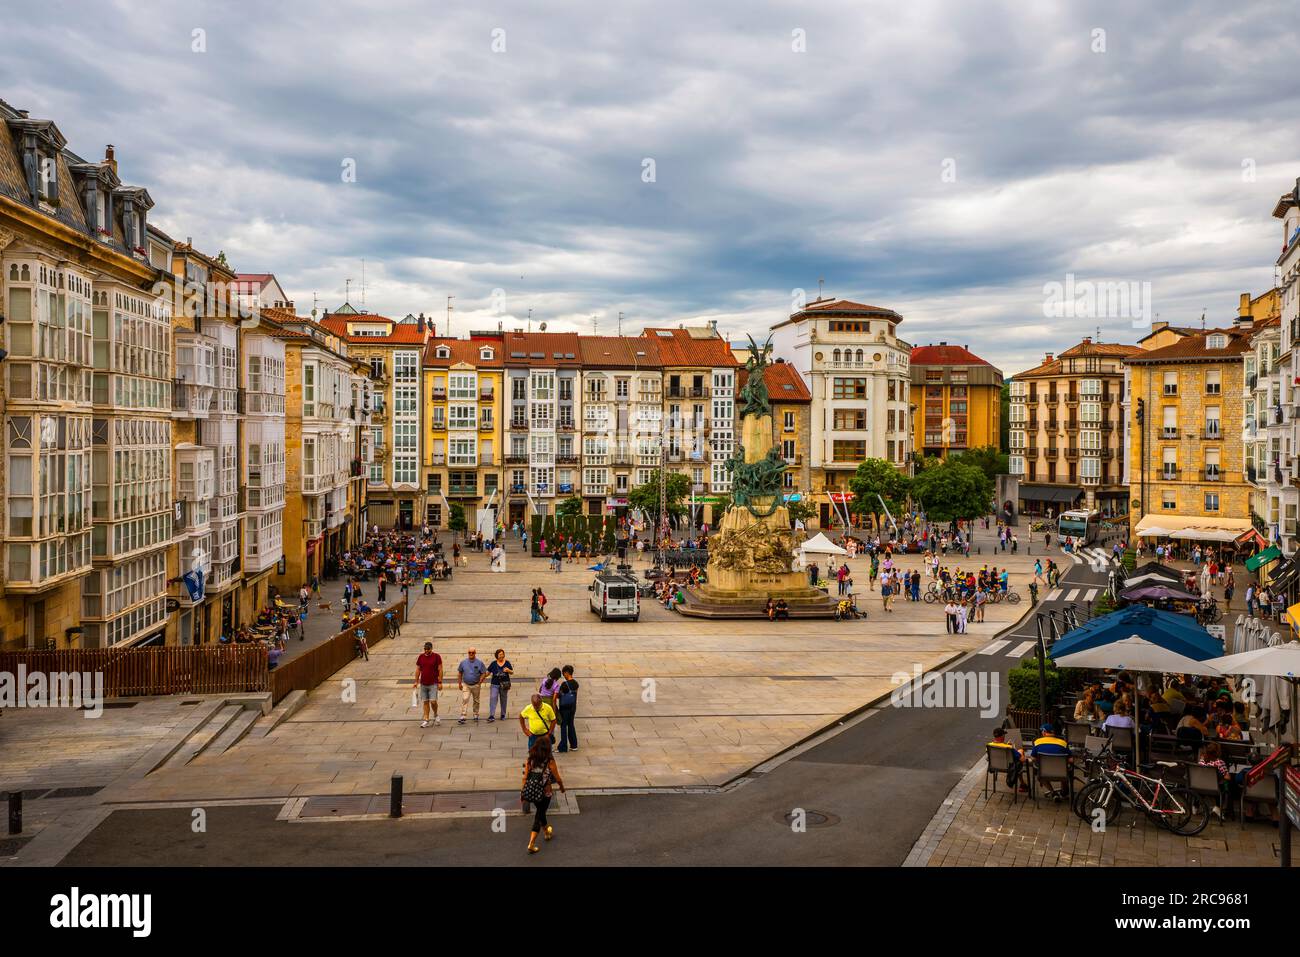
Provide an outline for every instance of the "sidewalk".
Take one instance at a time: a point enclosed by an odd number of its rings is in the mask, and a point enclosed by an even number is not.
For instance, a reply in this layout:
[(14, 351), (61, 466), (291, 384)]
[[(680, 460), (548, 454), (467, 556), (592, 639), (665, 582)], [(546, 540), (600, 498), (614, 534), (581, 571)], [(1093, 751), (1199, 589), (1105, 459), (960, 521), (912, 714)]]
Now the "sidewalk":
[[(343, 590), (347, 580), (340, 577), (332, 581), (321, 581), (321, 598), (313, 598), (309, 601), (307, 618), (299, 630), (300, 637), (286, 639), (285, 650), (278, 663), (285, 664), (331, 638), (342, 630), (340, 626), (341, 614), (344, 605)], [(381, 604), (378, 600), (378, 583), (374, 580), (362, 583), (363, 596), (375, 609), (384, 610), (401, 601), (401, 587), (390, 583), (387, 589), (387, 601)], [(419, 595), (421, 586), (417, 584), (410, 589), (410, 598), (413, 606)], [(281, 599), (296, 606), (297, 596), (296, 592), (290, 595), (283, 595)], [(322, 608), (321, 604), (330, 604), (328, 609)]]

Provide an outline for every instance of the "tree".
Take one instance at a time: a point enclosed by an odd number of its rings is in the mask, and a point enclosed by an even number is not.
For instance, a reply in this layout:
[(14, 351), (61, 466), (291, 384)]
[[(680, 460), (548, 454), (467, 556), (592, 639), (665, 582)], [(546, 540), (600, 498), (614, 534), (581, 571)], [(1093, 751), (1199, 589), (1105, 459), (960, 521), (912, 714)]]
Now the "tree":
[(450, 504), (448, 527), (453, 533), (459, 533), (463, 535), (467, 530), (467, 521), (464, 507), (458, 504)]
[[(628, 495), (629, 506), (642, 510), (649, 516), (652, 525), (657, 522), (660, 500), (658, 475), (656, 471), (649, 482), (633, 488)], [(666, 497), (669, 515), (683, 515), (687, 509), (682, 503), (690, 494), (690, 479), (686, 474), (667, 472)]]
[(913, 494), (919, 501), (928, 519), (933, 522), (944, 522), (971, 519), (987, 514), (990, 506), (994, 485), (980, 468), (959, 460), (953, 460), (926, 467), (913, 480)]
[(568, 516), (581, 515), (583, 508), (583, 502), (580, 497), (573, 495), (560, 502), (557, 506), (557, 515)]
[(949, 456), (949, 461), (959, 461), (980, 468), (991, 481), (996, 482), (997, 475), (1004, 475), (1009, 473), (1009, 456), (992, 445), (969, 450)]
[(849, 479), (848, 484), (855, 497), (849, 504), (850, 511), (860, 515), (870, 515), (878, 521), (878, 509), (881, 499), (896, 522), (906, 509), (909, 491), (912, 480), (887, 459), (869, 458), (859, 464), (855, 473)]
[(818, 507), (802, 495), (799, 500), (786, 502), (787, 510), (792, 523), (800, 522), (805, 524), (818, 515)]

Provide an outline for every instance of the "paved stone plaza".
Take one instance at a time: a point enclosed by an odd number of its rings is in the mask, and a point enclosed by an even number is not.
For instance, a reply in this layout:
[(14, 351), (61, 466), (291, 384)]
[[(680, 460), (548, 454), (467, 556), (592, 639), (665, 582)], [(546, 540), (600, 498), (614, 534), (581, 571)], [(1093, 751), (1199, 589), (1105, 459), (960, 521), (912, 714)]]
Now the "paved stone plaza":
[[(392, 773), (401, 772), (408, 792), (510, 791), (517, 787), (526, 745), (515, 717), (548, 669), (572, 663), (582, 686), (578, 721), (581, 749), (560, 758), (567, 785), (580, 791), (697, 787), (723, 784), (892, 691), (894, 673), (934, 668), (984, 643), (1028, 609), (1028, 602), (998, 604), (964, 636), (945, 635), (942, 606), (896, 600), (890, 615), (867, 587), (867, 559), (854, 560), (855, 587), (869, 620), (846, 622), (692, 621), (647, 601), (640, 622), (602, 622), (588, 611), (586, 587), (594, 573), (573, 564), (554, 574), (545, 562), (511, 552), (508, 572), (493, 574), (480, 554), (429, 597), (412, 593), (412, 616), (399, 639), (378, 643), (368, 662), (357, 660), (309, 695), (300, 709), (268, 734), (251, 733), (227, 752), (142, 773), (150, 751), (185, 733), (205, 699), (149, 699), (91, 721), (69, 712), (9, 712), (1, 719), (0, 780), (5, 787), (101, 786), (106, 791), (79, 799), (67, 808), (154, 802), (244, 800), (319, 795), (387, 794)], [(472, 643), (484, 657), (504, 646), (517, 674), (507, 722), (487, 723), (487, 690), (481, 720), (460, 727), (454, 668)], [(442, 723), (423, 730), (411, 698), (414, 661), (425, 640), (432, 640), (449, 674), (441, 699)], [(539, 584), (547, 591), (549, 623), (528, 623), (528, 591)], [(1024, 554), (1006, 558), (1016, 588), (1024, 593), (1034, 558)], [(56, 816), (50, 803), (32, 802), (33, 822)], [(354, 681), (356, 702), (345, 701), (344, 688)], [(974, 568), (986, 559), (972, 554)]]

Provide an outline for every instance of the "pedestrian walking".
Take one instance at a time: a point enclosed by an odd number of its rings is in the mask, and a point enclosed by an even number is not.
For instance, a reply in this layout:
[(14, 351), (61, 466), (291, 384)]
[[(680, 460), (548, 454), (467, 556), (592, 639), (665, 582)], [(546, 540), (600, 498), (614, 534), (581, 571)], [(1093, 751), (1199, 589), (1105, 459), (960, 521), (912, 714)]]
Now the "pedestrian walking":
[(378, 602), (382, 604), (386, 603), (387, 573), (381, 570), (378, 582)]
[(537, 607), (540, 618), (543, 623), (549, 622), (549, 617), (545, 611), (545, 606), (547, 603), (547, 599), (542, 588), (540, 586), (537, 590)]
[(441, 688), (443, 677), (441, 656), (435, 653), (431, 642), (425, 642), (423, 653), (417, 657), (414, 689), (418, 699), (423, 705), (422, 729), (428, 726), (431, 709), (435, 725), (441, 723), (438, 714), (438, 693)]
[(561, 670), (563, 679), (558, 688), (558, 719), (560, 730), (560, 742), (556, 750), (560, 753), (578, 750), (578, 738), (576, 734), (575, 722), (579, 684), (574, 677), (574, 669), (572, 665), (565, 665)]
[(950, 599), (945, 604), (944, 608), (946, 633), (955, 634), (957, 629), (956, 607), (956, 603)]
[(494, 654), (494, 660), (489, 664), (488, 668), (491, 678), (488, 723), (493, 722), (499, 700), (499, 712), (501, 720), (506, 720), (507, 705), (513, 671), (512, 663), (507, 659), (505, 650), (498, 648)]
[(312, 595), (316, 598), (321, 598), (320, 583), (318, 575), (313, 575), (311, 582), (311, 587)]
[(555, 829), (547, 822), (546, 814), (553, 796), (553, 788), (557, 785), (562, 793), (566, 789), (552, 753), (549, 738), (543, 737), (531, 746), (523, 770), (523, 781), (521, 787), (521, 802), (526, 809), (530, 803), (535, 811), (527, 847), (528, 853), (537, 853), (541, 850), (536, 843), (537, 835), (542, 832), (546, 841), (551, 841)]
[(479, 718), (482, 677), (487, 673), (487, 667), (476, 655), (476, 649), (472, 647), (467, 650), (467, 656), (458, 667), (458, 688), (461, 694), (461, 708), (458, 724), (465, 725), (470, 702), (473, 701), (473, 721), (478, 722)]

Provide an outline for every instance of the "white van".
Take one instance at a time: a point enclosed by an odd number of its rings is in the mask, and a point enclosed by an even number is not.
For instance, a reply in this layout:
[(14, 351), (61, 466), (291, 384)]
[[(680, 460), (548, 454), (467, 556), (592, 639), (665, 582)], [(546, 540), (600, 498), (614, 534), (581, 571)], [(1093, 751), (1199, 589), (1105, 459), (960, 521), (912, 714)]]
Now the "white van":
[(640, 602), (636, 579), (631, 575), (608, 574), (599, 574), (589, 588), (590, 596), (589, 603), (591, 612), (599, 615), (602, 621), (613, 619), (629, 619), (633, 621), (639, 620)]

